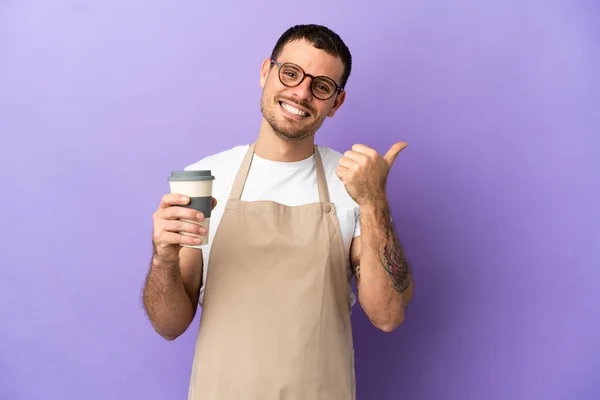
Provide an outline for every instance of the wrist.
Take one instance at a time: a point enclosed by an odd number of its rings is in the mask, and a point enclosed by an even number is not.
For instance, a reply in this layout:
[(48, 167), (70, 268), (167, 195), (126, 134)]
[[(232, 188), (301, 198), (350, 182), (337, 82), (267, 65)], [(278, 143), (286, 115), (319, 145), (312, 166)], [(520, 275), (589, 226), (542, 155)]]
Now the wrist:
[(383, 210), (387, 210), (389, 206), (386, 194), (384, 192), (382, 195), (378, 195), (359, 205), (360, 213), (378, 213)]
[(152, 260), (152, 264), (160, 268), (174, 268), (178, 264), (179, 260), (178, 251), (161, 251), (155, 250), (153, 254)]

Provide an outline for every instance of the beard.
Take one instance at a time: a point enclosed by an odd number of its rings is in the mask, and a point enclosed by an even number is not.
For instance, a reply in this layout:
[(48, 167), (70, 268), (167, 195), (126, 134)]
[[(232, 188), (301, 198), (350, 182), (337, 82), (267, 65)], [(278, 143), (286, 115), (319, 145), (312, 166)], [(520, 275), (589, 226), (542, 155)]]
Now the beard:
[[(313, 136), (318, 129), (320, 125), (319, 121), (315, 121), (311, 124), (305, 124), (301, 127), (295, 126), (296, 124), (300, 125), (302, 121), (288, 121), (282, 120), (282, 116), (278, 118), (278, 113), (280, 106), (279, 102), (272, 98), (265, 96), (264, 91), (261, 100), (261, 111), (263, 116), (278, 137), (286, 141), (299, 141), (309, 137)], [(300, 103), (299, 105), (310, 111), (309, 119), (314, 115), (312, 108), (306, 104)], [(287, 101), (293, 104), (297, 102), (294, 101)]]

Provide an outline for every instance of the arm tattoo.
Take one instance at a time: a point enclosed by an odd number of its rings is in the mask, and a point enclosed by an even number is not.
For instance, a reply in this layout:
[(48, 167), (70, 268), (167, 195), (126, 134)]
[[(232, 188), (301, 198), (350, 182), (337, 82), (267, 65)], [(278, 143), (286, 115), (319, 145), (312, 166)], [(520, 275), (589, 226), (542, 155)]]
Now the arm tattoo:
[(394, 232), (394, 228), (389, 214), (385, 211), (383, 212), (384, 234), (383, 254), (381, 254), (381, 261), (384, 268), (390, 277), (392, 281), (394, 289), (399, 292), (404, 292), (410, 285), (409, 267), (404, 255), (399, 241)]

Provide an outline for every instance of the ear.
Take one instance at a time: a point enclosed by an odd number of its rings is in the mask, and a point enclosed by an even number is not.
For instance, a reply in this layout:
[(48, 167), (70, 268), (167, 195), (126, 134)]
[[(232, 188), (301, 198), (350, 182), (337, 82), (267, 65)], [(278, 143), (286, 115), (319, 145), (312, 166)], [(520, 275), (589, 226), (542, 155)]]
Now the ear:
[(272, 66), (270, 59), (271, 58), (265, 58), (263, 62), (261, 67), (260, 78), (260, 84), (261, 88), (264, 88), (266, 81), (271, 70), (271, 66)]
[(336, 112), (341, 106), (344, 102), (345, 100), (346, 92), (345, 90), (341, 92), (335, 97), (334, 103), (327, 115), (330, 118), (334, 116)]

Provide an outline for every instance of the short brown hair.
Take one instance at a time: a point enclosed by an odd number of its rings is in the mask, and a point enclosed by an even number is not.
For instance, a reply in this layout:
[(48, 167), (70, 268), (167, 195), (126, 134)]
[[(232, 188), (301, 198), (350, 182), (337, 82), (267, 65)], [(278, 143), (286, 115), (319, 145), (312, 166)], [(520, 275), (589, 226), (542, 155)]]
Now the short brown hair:
[(344, 66), (344, 72), (341, 79), (340, 86), (344, 88), (349, 78), (352, 66), (352, 59), (350, 51), (340, 36), (325, 26), (313, 24), (295, 25), (284, 32), (277, 42), (272, 52), (271, 59), (276, 60), (286, 43), (296, 40), (304, 39), (313, 44), (313, 46), (326, 52), (334, 56), (340, 57)]

